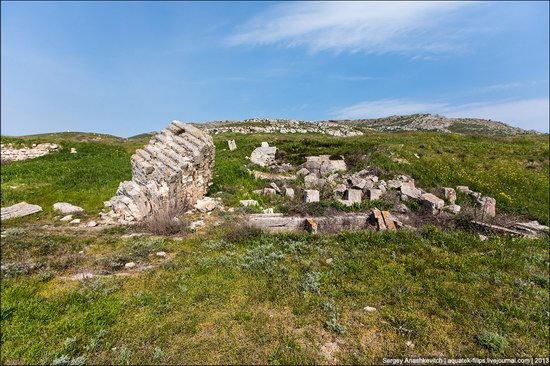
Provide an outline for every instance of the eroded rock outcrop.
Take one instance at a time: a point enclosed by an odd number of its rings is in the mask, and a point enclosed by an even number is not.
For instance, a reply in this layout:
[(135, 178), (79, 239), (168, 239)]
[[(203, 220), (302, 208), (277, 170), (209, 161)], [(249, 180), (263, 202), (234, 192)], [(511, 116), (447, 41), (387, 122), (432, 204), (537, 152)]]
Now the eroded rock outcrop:
[(120, 183), (116, 196), (104, 203), (110, 208), (117, 219), (123, 222), (141, 221), (157, 213), (177, 214), (184, 208), (191, 207), (204, 196), (211, 182), (215, 155), (215, 148), (211, 137), (196, 127), (176, 121), (173, 121), (168, 127), (153, 137), (147, 146), (142, 149), (137, 150), (131, 159), (132, 169), (132, 180)]

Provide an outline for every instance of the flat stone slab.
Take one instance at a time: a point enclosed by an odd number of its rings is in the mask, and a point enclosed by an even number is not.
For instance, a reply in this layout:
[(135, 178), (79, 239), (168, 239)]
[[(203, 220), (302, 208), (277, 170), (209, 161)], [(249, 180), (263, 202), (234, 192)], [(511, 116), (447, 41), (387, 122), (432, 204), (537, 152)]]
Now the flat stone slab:
[(5, 208), (1, 208), (1, 212), (0, 216), (2, 220), (30, 215), (42, 211), (42, 207), (38, 205), (29, 204), (25, 202), (21, 202), (14, 205)]
[(278, 214), (253, 214), (248, 216), (248, 224), (257, 228), (263, 229), (269, 232), (296, 232), (308, 230), (307, 220), (316, 223), (318, 232), (335, 232), (345, 230), (357, 230), (367, 228), (370, 215), (364, 214), (350, 214), (346, 215), (313, 217), (285, 216)]

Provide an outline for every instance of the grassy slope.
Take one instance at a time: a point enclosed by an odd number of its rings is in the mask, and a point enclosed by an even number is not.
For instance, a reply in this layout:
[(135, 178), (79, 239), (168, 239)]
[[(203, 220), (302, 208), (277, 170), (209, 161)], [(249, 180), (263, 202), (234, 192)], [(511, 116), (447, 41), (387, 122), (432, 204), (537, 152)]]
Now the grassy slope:
[[(392, 355), (455, 356), (548, 356), (548, 254), (546, 242), (496, 237), (484, 243), (466, 233), (445, 233), (429, 227), (417, 234), (406, 232), (378, 234), (370, 232), (344, 233), (332, 236), (270, 235), (242, 232), (228, 235), (218, 231), (193, 236), (184, 241), (135, 239), (122, 240), (109, 234), (94, 237), (48, 236), (30, 232), (7, 239), (3, 248), (6, 256), (25, 255), (44, 265), (38, 273), (2, 280), (2, 363), (45, 363), (64, 355), (85, 357), (89, 362), (110, 363), (323, 363), (327, 361), (320, 349), (328, 342), (338, 342), (339, 350), (334, 356), (339, 362), (370, 363)], [(176, 254), (175, 259), (139, 276), (86, 281), (79, 283), (55, 278), (51, 275), (102, 264), (109, 271), (121, 257), (141, 263), (154, 262), (146, 255), (160, 249)], [(379, 310), (371, 314), (362, 310), (366, 306), (374, 306)], [(104, 258), (95, 263), (91, 253)], [(404, 344), (411, 340), (415, 346), (412, 350)], [(88, 255), (82, 256), (76, 253), (85, 248)]]
[[(40, 267), (29, 272), (17, 267), (1, 280), (1, 363), (48, 363), (61, 356), (84, 357), (91, 363), (321, 363), (329, 361), (320, 349), (326, 342), (337, 342), (339, 350), (331, 361), (363, 363), (378, 361), (378, 357), (395, 355), (500, 356), (548, 356), (548, 264), (548, 242), (496, 237), (483, 243), (467, 233), (444, 233), (429, 227), (419, 233), (343, 233), (335, 236), (261, 235), (225, 226), (211, 227), (205, 233), (195, 234), (182, 241), (167, 239), (121, 239), (118, 232), (108, 231), (87, 236), (72, 234), (53, 234), (36, 230), (14, 231), (2, 240), (2, 263), (31, 262)], [(369, 152), (372, 164), (389, 171), (410, 173), (423, 187), (462, 183), (498, 199), (498, 208), (527, 215), (548, 223), (548, 136), (501, 138), (467, 137), (425, 133), (377, 134), (347, 140), (313, 135), (216, 136), (217, 158), (213, 192), (222, 191), (226, 203), (233, 203), (263, 183), (254, 181), (242, 167), (253, 148), (264, 140), (284, 150), (289, 161), (300, 164), (308, 154)], [(68, 141), (61, 152), (33, 160), (2, 166), (2, 206), (23, 200), (42, 204), (48, 212), (55, 201), (62, 200), (81, 205), (93, 213), (113, 194), (120, 180), (130, 178), (129, 156), (142, 142), (84, 143)], [(126, 261), (160, 266), (138, 276), (70, 282), (57, 277), (88, 270), (118, 272)], [(161, 264), (151, 255), (160, 249), (176, 255), (172, 261)], [(3, 228), (34, 222), (35, 217), (3, 223)], [(411, 165), (392, 163), (389, 151), (409, 160)], [(225, 140), (235, 138), (239, 149), (229, 153)], [(367, 305), (380, 309), (376, 313), (365, 313), (362, 309)], [(74, 146), (79, 152), (75, 157), (67, 152)], [(416, 345), (413, 350), (404, 345), (408, 339)], [(49, 212), (37, 217), (47, 219)]]

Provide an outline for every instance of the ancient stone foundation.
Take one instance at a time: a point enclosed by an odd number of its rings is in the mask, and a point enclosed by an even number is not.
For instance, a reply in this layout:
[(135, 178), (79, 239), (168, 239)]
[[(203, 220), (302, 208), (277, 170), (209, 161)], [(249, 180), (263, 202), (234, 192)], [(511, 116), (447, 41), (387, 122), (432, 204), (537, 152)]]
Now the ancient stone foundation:
[(180, 213), (186, 207), (192, 208), (196, 201), (204, 196), (211, 182), (215, 155), (215, 148), (211, 137), (197, 128), (174, 120), (168, 127), (152, 138), (145, 148), (137, 150), (131, 159), (132, 169), (132, 180), (120, 183), (116, 196), (105, 203), (119, 220), (123, 222), (142, 221), (156, 214), (169, 214), (173, 216)]

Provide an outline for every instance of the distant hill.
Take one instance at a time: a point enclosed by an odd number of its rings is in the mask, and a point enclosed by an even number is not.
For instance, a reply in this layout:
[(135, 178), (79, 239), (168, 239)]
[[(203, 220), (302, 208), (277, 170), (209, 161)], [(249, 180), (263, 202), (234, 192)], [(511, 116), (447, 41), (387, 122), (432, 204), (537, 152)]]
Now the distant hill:
[(330, 122), (346, 124), (355, 127), (364, 127), (375, 130), (387, 132), (396, 131), (433, 131), (451, 133), (494, 135), (540, 134), (540, 132), (513, 127), (503, 122), (473, 118), (449, 118), (441, 115), (423, 114), (412, 114), (414, 115), (394, 116), (372, 119), (346, 120), (330, 120)]

